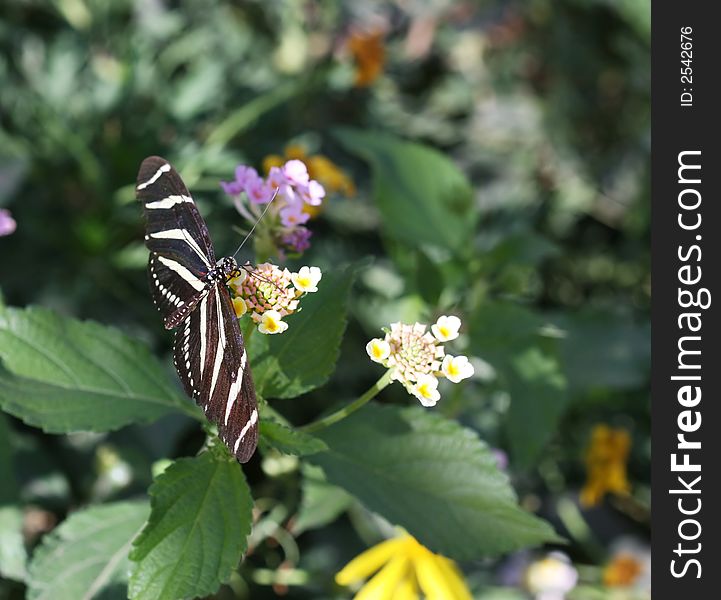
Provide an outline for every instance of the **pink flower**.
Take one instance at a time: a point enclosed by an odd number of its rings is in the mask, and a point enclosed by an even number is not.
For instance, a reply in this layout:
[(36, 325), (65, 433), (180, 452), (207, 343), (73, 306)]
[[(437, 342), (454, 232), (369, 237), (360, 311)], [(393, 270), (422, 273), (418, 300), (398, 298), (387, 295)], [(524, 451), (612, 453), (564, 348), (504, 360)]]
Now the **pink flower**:
[(309, 183), (309, 176), (306, 165), (301, 160), (289, 160), (283, 167), (283, 173), (292, 184), (304, 186)]
[(306, 223), (309, 219), (310, 215), (302, 211), (302, 204), (296, 203), (287, 205), (280, 210), (279, 213), (283, 226), (288, 227), (294, 227), (298, 225)]
[(0, 236), (4, 236), (12, 234), (16, 229), (16, 221), (12, 217), (10, 212), (6, 209), (0, 209)]
[(303, 201), (310, 205), (317, 206), (321, 204), (326, 192), (322, 185), (315, 180), (311, 180), (307, 185), (299, 189), (299, 194)]

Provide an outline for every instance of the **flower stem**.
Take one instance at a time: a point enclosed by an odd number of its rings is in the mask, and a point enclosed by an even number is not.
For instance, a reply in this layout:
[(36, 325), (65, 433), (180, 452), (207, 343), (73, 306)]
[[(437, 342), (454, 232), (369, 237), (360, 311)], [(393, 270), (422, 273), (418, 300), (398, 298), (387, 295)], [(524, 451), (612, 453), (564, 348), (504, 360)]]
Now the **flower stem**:
[(325, 428), (345, 418), (359, 409), (373, 398), (391, 382), (390, 371), (389, 369), (379, 380), (360, 397), (346, 406), (324, 417), (299, 428), (302, 431), (308, 433), (317, 431)]

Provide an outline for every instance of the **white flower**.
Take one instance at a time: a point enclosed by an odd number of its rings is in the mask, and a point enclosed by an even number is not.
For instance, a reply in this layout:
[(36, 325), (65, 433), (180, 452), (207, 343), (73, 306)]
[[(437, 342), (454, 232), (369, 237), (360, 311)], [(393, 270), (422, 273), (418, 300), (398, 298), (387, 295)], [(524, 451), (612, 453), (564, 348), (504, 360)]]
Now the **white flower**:
[(318, 291), (317, 285), (322, 276), (320, 268), (313, 266), (314, 267), (302, 266), (298, 273), (292, 273), (291, 278), (292, 282), (296, 289), (302, 292), (314, 292)]
[(443, 315), (437, 321), (431, 328), (433, 334), (439, 341), (444, 342), (458, 338), (461, 322), (459, 318), (453, 315), (449, 316)]
[(526, 584), (529, 590), (534, 596), (534, 600), (564, 600), (567, 593), (575, 587), (578, 579), (578, 573), (565, 554), (558, 552), (552, 552), (547, 557), (531, 564), (526, 573)]
[(366, 350), (372, 361), (379, 363), (383, 363), (383, 361), (389, 357), (391, 351), (390, 344), (385, 340), (379, 338), (375, 338), (368, 342), (366, 346)]
[(426, 374), (420, 376), (415, 384), (411, 389), (413, 395), (419, 399), (422, 405), (427, 407), (434, 406), (440, 398), (440, 394), (437, 389), (438, 385), (438, 380), (432, 375)]
[(459, 356), (455, 357), (451, 355), (446, 355), (442, 363), (441, 370), (444, 375), (453, 383), (457, 383), (464, 379), (471, 377), (474, 373), (474, 368), (466, 356)]
[(262, 314), (261, 321), (258, 326), (258, 332), (265, 334), (271, 334), (282, 333), (288, 328), (288, 324), (282, 321), (282, 318), (279, 312), (275, 310), (268, 310)]

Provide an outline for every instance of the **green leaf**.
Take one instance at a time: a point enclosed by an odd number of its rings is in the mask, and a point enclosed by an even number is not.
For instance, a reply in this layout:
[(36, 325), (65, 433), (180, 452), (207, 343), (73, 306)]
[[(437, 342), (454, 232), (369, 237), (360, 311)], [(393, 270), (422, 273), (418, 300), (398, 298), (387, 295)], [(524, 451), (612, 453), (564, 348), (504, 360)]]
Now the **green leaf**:
[(531, 347), (513, 359), (509, 379), (509, 389), (511, 396), (511, 403), (508, 415), (507, 428), (514, 460), (522, 466), (530, 466), (553, 434), (567, 404), (566, 381), (554, 356), (543, 353), (538, 347)]
[(8, 505), (0, 505), (0, 577), (25, 582), (26, 574), (27, 552), (24, 544), (23, 531), (23, 513), (21, 508)]
[(300, 507), (297, 515), (293, 523), (292, 531), (296, 535), (308, 530), (319, 528), (332, 522), (348, 509), (353, 502), (353, 497), (337, 486), (328, 483), (321, 469), (309, 464), (304, 464), (302, 470), (303, 478), (301, 486), (302, 496)]
[(87, 600), (98, 597), (102, 591), (102, 598), (126, 598), (127, 575), (130, 565), (127, 556), (133, 539), (148, 516), (148, 505), (146, 501), (120, 502), (98, 506), (74, 513), (50, 534), (46, 536), (32, 558), (28, 578), (28, 600)]
[(473, 317), (470, 327), (471, 349), (474, 354), (490, 362), (496, 370), (503, 386), (510, 392), (511, 400), (506, 426), (514, 461), (520, 466), (530, 466), (553, 434), (567, 404), (567, 386), (557, 356), (557, 339), (542, 336), (542, 330), (546, 322), (545, 318), (520, 305), (501, 301), (484, 303)]
[(471, 186), (464, 174), (444, 155), (431, 148), (402, 140), (380, 132), (368, 132), (343, 128), (336, 131), (336, 136), (348, 151), (361, 157), (371, 165), (373, 179), (373, 196), (383, 218), (383, 226), (389, 235), (416, 246), (420, 243), (426, 243), (459, 252), (465, 249), (471, 238), (479, 212), (473, 205)]
[(266, 447), (271, 447), (276, 449), (283, 453), (299, 456), (314, 454), (326, 450), (327, 446), (323, 441), (311, 435), (273, 421), (267, 420), (261, 420), (259, 429), (260, 435), (260, 443)]
[(358, 266), (351, 265), (345, 268), (323, 273), (317, 292), (309, 294), (300, 301), (303, 310), (285, 319), (289, 326), (287, 331), (279, 335), (267, 336), (255, 332), (248, 345), (252, 360), (252, 370), (258, 391), (264, 398), (292, 398), (307, 392), (323, 384), (331, 375), (338, 357), (340, 343), (347, 324), (346, 314), (348, 297)]
[(490, 556), (559, 539), (548, 524), (521, 509), (506, 475), (497, 468), (494, 456), (475, 433), (420, 407), (381, 407), (371, 404), (318, 434), (328, 445), (331, 450), (307, 458), (310, 462), (322, 467), (329, 482), (341, 486), (364, 503), (368, 509), (375, 511), (393, 523), (404, 527), (423, 544), (434, 551), (461, 560)]
[(130, 597), (135, 600), (166, 600), (209, 595), (215, 592), (221, 584), (229, 579), (247, 546), (247, 537), (250, 532), (252, 499), (240, 466), (221, 443), (196, 457), (178, 460), (165, 470), (150, 488), (152, 512), (148, 523), (134, 543), (130, 558), (137, 563), (130, 580)]
[(145, 346), (127, 337), (115, 329), (91, 322), (83, 322), (61, 316), (42, 308), (17, 309), (1, 307), (0, 313), (0, 407), (29, 424), (55, 434), (81, 430), (100, 431), (114, 430), (130, 423), (151, 421), (174, 409), (190, 412), (195, 409), (168, 380), (164, 371)]

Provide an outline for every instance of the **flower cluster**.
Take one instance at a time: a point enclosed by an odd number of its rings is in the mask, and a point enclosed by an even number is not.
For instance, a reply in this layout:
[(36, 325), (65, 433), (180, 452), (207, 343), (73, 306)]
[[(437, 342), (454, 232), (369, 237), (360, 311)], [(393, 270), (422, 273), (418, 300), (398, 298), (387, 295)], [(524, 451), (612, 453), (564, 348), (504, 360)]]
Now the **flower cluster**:
[(419, 590), (428, 598), (452, 598), (456, 600), (471, 600), (471, 595), (458, 568), (453, 561), (430, 551), (408, 534), (404, 534), (399, 537), (387, 540), (362, 553), (345, 566), (336, 576), (336, 582), (340, 585), (349, 585), (363, 580), (376, 573), (358, 592), (354, 598), (392, 598), (419, 599)]
[(461, 322), (457, 316), (440, 316), (429, 332), (426, 325), (418, 323), (411, 325), (398, 322), (391, 324), (390, 330), (386, 330), (385, 338), (376, 338), (368, 342), (365, 349), (372, 361), (380, 363), (391, 370), (391, 379), (400, 381), (424, 406), (434, 406), (440, 398), (438, 387), (438, 377), (442, 376), (455, 383), (472, 376), (475, 370), (466, 356), (455, 356), (445, 353), (445, 348), (440, 344), (458, 338)]
[[(343, 170), (327, 157), (319, 154), (309, 155), (305, 147), (298, 144), (290, 144), (284, 148), (284, 156), (274, 155), (266, 156), (263, 161), (264, 172), (269, 173), (273, 167), (280, 167), (288, 160), (300, 160), (306, 165), (310, 178), (318, 181), (329, 194), (338, 193), (347, 197), (355, 196), (356, 190), (354, 182)], [(320, 208), (308, 205), (304, 207), (304, 211), (310, 214), (312, 219)]]
[[(221, 186), (225, 192), (233, 198), (236, 207), (240, 214), (251, 223), (257, 223), (263, 213), (264, 209), (268, 208), (267, 216), (263, 219), (262, 230), (258, 234), (258, 240), (269, 240), (272, 248), (266, 248), (266, 253), (289, 251), (295, 253), (303, 253), (310, 245), (309, 240), (311, 233), (304, 225), (311, 215), (303, 209), (307, 206), (316, 207), (321, 204), (326, 193), (324, 187), (317, 181), (310, 178), (306, 165), (301, 160), (290, 160), (281, 166), (275, 166), (270, 169), (266, 178), (261, 177), (254, 168), (243, 165), (238, 166), (235, 171), (235, 179), (230, 182), (221, 182)], [(272, 201), (272, 207), (265, 206)]]
[(318, 291), (318, 284), (322, 276), (321, 270), (317, 267), (302, 266), (298, 272), (291, 272), (269, 263), (264, 263), (254, 267), (244, 267), (238, 276), (230, 280), (229, 284), (233, 293), (233, 305), (238, 318), (248, 313), (253, 322), (257, 324), (259, 332), (265, 334), (281, 333), (287, 330), (288, 325), (283, 318), (297, 311), (300, 298), (306, 294)]
[(583, 506), (588, 507), (598, 505), (608, 492), (624, 495), (628, 494), (630, 490), (626, 468), (631, 442), (629, 433), (622, 429), (613, 429), (604, 424), (599, 424), (594, 427), (586, 457), (587, 482), (581, 492), (580, 501)]

